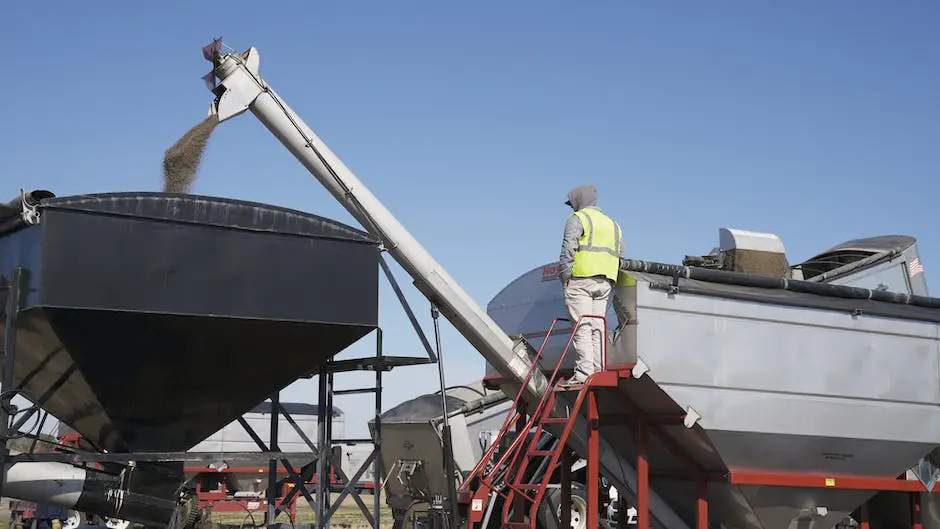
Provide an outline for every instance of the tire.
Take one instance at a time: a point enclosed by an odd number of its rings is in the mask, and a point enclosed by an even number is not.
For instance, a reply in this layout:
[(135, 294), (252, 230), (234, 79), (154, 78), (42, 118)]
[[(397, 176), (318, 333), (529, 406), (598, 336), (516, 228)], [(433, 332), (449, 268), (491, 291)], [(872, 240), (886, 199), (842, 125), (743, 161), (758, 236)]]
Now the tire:
[(77, 529), (79, 526), (88, 524), (86, 515), (83, 513), (78, 511), (70, 510), (69, 515), (67, 521), (62, 524), (63, 529)]
[[(547, 491), (537, 511), (537, 521), (536, 525), (538, 529), (561, 529), (560, 525), (556, 522), (549, 509), (554, 507), (556, 516), (560, 517), (561, 491), (558, 487)], [(585, 529), (587, 525), (587, 492), (585, 486), (579, 483), (572, 483), (571, 498), (571, 529)]]

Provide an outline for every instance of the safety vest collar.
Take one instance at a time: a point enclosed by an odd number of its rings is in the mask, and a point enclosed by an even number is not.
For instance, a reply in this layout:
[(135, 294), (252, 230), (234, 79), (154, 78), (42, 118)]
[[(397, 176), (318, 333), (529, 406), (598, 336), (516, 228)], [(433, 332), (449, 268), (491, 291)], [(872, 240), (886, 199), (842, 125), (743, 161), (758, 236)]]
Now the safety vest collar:
[[(599, 252), (607, 253), (618, 258), (622, 255), (622, 239), (620, 231), (620, 226), (606, 215), (601, 209), (595, 206), (589, 206), (579, 210), (574, 213), (583, 222), (586, 239), (583, 235), (579, 243), (578, 251)], [(614, 247), (598, 246), (593, 245), (595, 232), (593, 223), (592, 214), (584, 210), (592, 210), (612, 223), (614, 230)]]

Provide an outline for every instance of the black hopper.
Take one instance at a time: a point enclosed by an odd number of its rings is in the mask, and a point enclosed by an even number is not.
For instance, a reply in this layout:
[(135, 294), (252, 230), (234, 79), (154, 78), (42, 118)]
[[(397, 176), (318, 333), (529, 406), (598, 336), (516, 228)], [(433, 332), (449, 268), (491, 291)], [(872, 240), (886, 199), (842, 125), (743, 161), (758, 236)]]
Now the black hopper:
[(98, 447), (110, 451), (185, 451), (300, 377), (306, 375), (377, 327), (380, 244), (370, 234), (322, 217), (278, 207), (213, 197), (143, 192), (56, 197), (34, 193), (35, 202), (19, 200), (0, 207), (0, 280), (10, 278), (16, 266), (26, 271), (26, 288), (17, 324), (14, 387)]

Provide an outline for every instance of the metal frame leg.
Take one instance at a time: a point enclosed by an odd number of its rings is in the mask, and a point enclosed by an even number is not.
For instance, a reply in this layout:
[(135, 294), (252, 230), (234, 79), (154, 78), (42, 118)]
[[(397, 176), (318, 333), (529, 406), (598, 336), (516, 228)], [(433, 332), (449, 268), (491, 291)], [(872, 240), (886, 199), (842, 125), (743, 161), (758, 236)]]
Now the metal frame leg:
[(921, 496), (919, 492), (911, 492), (909, 495), (912, 529), (923, 529), (922, 521)]
[[(382, 446), (382, 431), (381, 424), (382, 402), (382, 369), (376, 369), (375, 374), (375, 382), (376, 386), (375, 397), (374, 439), (373, 445), (376, 456), (374, 461), (373, 474), (374, 516), (374, 529), (381, 528), (381, 479), (384, 472), (384, 463), (381, 450)], [(379, 327), (377, 330), (377, 336), (376, 357), (380, 359), (383, 355), (383, 338), (382, 331)]]
[(592, 528), (599, 527), (599, 440), (600, 436), (599, 427), (599, 415), (597, 399), (597, 392), (589, 389), (588, 400), (588, 419), (589, 427), (587, 473), (586, 481), (587, 491), (587, 527)]
[(637, 438), (636, 442), (637, 450), (637, 463), (636, 467), (637, 475), (637, 529), (650, 529), (649, 494), (649, 471), (647, 453), (649, 434), (646, 423), (642, 419), (637, 422)]
[(327, 422), (328, 411), (327, 406), (329, 389), (329, 375), (327, 365), (323, 365), (318, 376), (319, 391), (318, 400), (318, 443), (319, 455), (317, 463), (316, 522), (318, 528), (323, 529), (329, 526), (327, 518), (329, 486), (329, 460), (331, 456), (331, 447), (328, 441)]
[[(279, 508), (277, 504), (278, 492), (278, 485), (277, 474), (278, 464), (277, 459), (269, 459), (268, 472), (267, 506), (266, 525), (270, 528), (274, 527)], [(271, 451), (278, 452), (278, 425), (279, 393), (276, 393), (271, 396), (271, 411), (269, 428), (270, 434), (268, 445)]]
[(573, 461), (573, 455), (571, 451), (568, 447), (563, 447), (560, 472), (561, 490), (560, 502), (561, 510), (560, 526), (566, 528), (571, 527), (571, 502), (572, 488), (571, 469)]
[(697, 529), (708, 529), (708, 505), (707, 494), (708, 482), (704, 479), (699, 479), (697, 486), (697, 492), (698, 496), (697, 501)]
[[(517, 413), (515, 427), (516, 436), (525, 436), (529, 434), (526, 428), (527, 420), (527, 409), (524, 401), (521, 398), (517, 406)], [(525, 506), (524, 499), (518, 494), (513, 496), (512, 506), (508, 506), (513, 511), (509, 521), (513, 523), (520, 523), (524, 521)], [(516, 468), (522, 462), (518, 462), (514, 464)]]
[(869, 506), (867, 502), (862, 505), (860, 509), (859, 524), (859, 529), (870, 529), (869, 512)]

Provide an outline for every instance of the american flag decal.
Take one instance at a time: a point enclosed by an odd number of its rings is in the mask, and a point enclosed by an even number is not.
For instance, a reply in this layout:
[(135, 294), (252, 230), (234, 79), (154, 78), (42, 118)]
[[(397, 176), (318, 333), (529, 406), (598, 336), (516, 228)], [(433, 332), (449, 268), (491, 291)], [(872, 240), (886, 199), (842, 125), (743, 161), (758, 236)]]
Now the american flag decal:
[(924, 272), (924, 268), (920, 262), (919, 257), (915, 257), (908, 265), (908, 269), (909, 275), (912, 279), (916, 275)]

